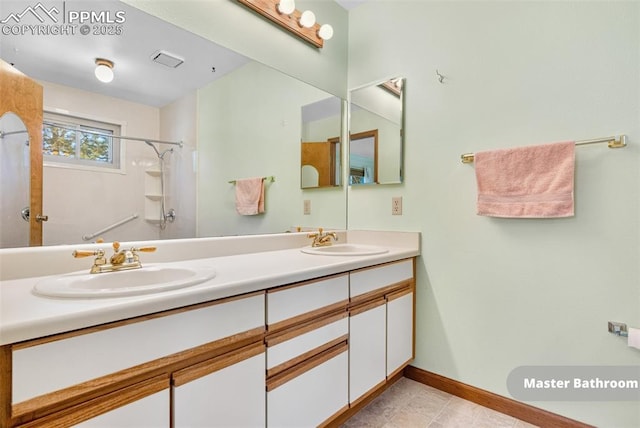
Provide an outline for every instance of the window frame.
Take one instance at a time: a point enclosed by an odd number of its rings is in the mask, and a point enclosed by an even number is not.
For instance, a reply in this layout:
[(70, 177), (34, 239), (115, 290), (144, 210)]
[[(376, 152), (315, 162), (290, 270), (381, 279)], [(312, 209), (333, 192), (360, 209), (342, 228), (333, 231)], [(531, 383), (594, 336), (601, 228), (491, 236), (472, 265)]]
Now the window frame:
[[(125, 159), (125, 141), (119, 138), (111, 138), (111, 154), (112, 162), (106, 162), (84, 159), (77, 157), (70, 157), (51, 155), (44, 153), (43, 147), (43, 162), (44, 166), (103, 172), (118, 173), (124, 174)], [(122, 135), (124, 124), (115, 121), (102, 118), (90, 117), (59, 111), (45, 109), (43, 117), (43, 135), (45, 124), (50, 123), (77, 128), (79, 132), (83, 132), (82, 128), (89, 128), (95, 130), (102, 130), (113, 132), (113, 137), (118, 137)], [(78, 147), (76, 153), (81, 149)], [(89, 133), (92, 131), (85, 131)]]

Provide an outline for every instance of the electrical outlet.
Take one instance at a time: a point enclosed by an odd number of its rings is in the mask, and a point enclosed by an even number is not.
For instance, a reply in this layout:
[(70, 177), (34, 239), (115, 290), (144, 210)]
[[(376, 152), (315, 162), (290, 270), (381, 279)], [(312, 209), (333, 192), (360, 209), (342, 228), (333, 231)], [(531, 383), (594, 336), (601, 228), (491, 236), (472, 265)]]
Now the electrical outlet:
[(311, 213), (311, 201), (309, 200), (304, 200), (303, 203), (303, 214), (306, 215), (310, 215)]
[(392, 215), (402, 215), (402, 197), (392, 197)]

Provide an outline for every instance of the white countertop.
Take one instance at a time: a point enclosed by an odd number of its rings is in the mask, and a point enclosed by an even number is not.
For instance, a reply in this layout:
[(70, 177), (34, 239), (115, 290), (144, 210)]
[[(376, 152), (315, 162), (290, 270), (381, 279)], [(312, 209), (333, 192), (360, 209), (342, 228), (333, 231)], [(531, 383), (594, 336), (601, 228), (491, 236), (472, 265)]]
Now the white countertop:
[[(388, 253), (365, 256), (330, 256), (305, 254), (300, 251), (300, 247), (277, 250), (204, 258), (166, 263), (162, 265), (196, 266), (204, 264), (217, 270), (215, 278), (195, 286), (152, 294), (127, 297), (97, 298), (52, 298), (36, 296), (32, 292), (33, 286), (45, 276), (40, 276), (5, 280), (0, 282), (0, 345), (4, 345), (143, 315), (283, 285), (420, 255), (417, 234), (406, 242), (389, 239), (375, 243), (388, 249)], [(369, 238), (362, 243), (373, 244)]]

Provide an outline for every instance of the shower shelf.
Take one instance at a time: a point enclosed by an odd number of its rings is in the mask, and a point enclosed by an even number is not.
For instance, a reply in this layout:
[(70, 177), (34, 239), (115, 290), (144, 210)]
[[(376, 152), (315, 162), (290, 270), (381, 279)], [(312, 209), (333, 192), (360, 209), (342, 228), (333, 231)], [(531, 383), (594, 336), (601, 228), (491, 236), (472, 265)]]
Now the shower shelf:
[(161, 173), (159, 168), (155, 167), (150, 168), (145, 170), (146, 175), (145, 180), (145, 221), (153, 223), (159, 223), (161, 219), (160, 215), (162, 195), (161, 188)]

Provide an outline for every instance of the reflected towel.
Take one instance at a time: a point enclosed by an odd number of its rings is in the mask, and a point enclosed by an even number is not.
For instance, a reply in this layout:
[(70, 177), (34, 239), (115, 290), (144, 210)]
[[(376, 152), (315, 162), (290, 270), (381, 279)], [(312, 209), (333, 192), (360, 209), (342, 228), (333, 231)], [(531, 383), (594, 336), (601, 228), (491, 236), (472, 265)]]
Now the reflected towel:
[(249, 178), (236, 180), (236, 210), (239, 215), (255, 215), (264, 213), (264, 179), (260, 177), (258, 178)]
[(478, 192), (477, 201), (477, 215), (504, 217), (535, 218), (566, 217), (574, 216), (574, 184), (575, 142), (556, 143), (475, 153), (475, 168)]

